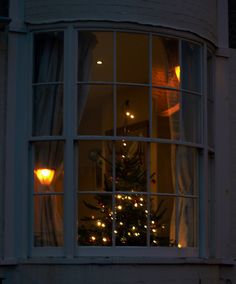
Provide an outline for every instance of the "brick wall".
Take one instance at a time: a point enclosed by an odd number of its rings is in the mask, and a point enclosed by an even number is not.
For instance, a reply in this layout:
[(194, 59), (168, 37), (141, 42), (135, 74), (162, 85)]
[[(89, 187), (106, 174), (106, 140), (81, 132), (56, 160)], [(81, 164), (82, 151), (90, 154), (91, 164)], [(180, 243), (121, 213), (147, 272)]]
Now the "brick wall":
[(82, 0), (25, 0), (25, 21), (33, 23), (51, 22), (61, 20), (71, 20), (75, 19), (80, 20), (90, 20), (134, 22), (153, 25), (170, 27), (176, 29), (187, 30), (198, 34), (216, 43), (216, 0), (129, 0), (92, 0), (94, 1)]

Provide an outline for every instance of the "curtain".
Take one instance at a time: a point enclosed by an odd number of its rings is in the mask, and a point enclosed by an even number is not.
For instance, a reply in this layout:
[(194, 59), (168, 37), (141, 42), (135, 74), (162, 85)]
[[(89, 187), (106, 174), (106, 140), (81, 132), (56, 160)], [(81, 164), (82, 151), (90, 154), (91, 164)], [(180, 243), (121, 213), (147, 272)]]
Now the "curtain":
[[(33, 128), (33, 134), (37, 136), (50, 135), (61, 135), (63, 126), (62, 124), (63, 118), (63, 86), (61, 83), (63, 80), (63, 33), (38, 34), (35, 39), (35, 62), (34, 83), (45, 83), (37, 86), (34, 89)], [(55, 170), (55, 175), (51, 185), (41, 185), (35, 176), (35, 220), (34, 224), (35, 236), (35, 246), (61, 246), (63, 242), (63, 218), (62, 195), (58, 195), (58, 191), (63, 192), (62, 180), (63, 170), (63, 143), (60, 141), (52, 142), (38, 142), (34, 144), (35, 154), (35, 169), (51, 169)]]

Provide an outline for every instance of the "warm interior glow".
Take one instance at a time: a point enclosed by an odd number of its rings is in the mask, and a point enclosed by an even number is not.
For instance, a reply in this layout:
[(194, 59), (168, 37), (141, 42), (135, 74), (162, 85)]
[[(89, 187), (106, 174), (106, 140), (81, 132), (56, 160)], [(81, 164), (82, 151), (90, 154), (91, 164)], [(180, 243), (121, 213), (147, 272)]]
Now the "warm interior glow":
[(98, 65), (102, 65), (104, 63), (100, 60), (98, 60), (97, 63)]
[(167, 109), (167, 110), (162, 111), (160, 114), (160, 116), (165, 117), (169, 117), (175, 113), (180, 110), (180, 104), (178, 103), (172, 107)]
[(179, 82), (180, 80), (180, 66), (179, 65), (175, 67), (175, 73), (178, 80)]
[(49, 186), (51, 183), (53, 179), (55, 174), (55, 170), (51, 169), (48, 169), (44, 168), (42, 169), (38, 169), (34, 170), (34, 172), (36, 175), (41, 184), (44, 185)]

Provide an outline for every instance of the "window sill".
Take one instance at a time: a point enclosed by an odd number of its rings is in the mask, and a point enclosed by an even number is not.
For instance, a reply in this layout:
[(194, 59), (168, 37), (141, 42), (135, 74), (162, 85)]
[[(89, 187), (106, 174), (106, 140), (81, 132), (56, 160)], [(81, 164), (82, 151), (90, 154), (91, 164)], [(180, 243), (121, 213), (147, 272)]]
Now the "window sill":
[(63, 258), (44, 257), (40, 258), (33, 258), (22, 260), (12, 261), (14, 260), (0, 260), (0, 266), (10, 266), (22, 264), (26, 265), (35, 265), (33, 264), (42, 265), (102, 265), (148, 265), (177, 265), (181, 264), (194, 265), (213, 265), (228, 266), (232, 266), (236, 265), (236, 260), (228, 258), (192, 258), (188, 257), (176, 258), (171, 258), (149, 257), (87, 257), (67, 258)]

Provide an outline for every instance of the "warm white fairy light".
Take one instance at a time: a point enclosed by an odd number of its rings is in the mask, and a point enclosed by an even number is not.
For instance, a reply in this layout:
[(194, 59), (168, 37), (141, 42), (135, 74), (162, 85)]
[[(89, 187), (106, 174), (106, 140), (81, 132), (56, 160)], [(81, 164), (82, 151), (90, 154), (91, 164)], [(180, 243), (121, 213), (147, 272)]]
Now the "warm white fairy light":
[(107, 242), (107, 238), (105, 237), (104, 236), (102, 240), (104, 241), (102, 242)]
[(117, 194), (117, 198), (120, 199), (123, 197), (119, 194), (118, 196)]
[(135, 230), (137, 228), (134, 226), (133, 225), (132, 230)]
[(148, 214), (148, 210), (145, 210), (145, 213)]
[(145, 230), (147, 227), (147, 225), (144, 225)]
[(158, 231), (156, 229), (152, 229), (152, 233), (153, 231), (154, 233)]
[(153, 224), (155, 224), (155, 222), (153, 221), (150, 222)]
[(182, 246), (179, 242), (178, 247), (178, 248), (182, 248)]
[(114, 233), (117, 234), (119, 232), (116, 230), (114, 230)]
[(95, 216), (91, 216), (92, 219), (95, 219)]
[(101, 225), (103, 228), (106, 227), (105, 223), (102, 223)]
[(119, 222), (120, 225), (123, 226), (123, 222)]
[(140, 200), (141, 201), (145, 200), (141, 197)]
[(136, 203), (135, 202), (134, 207), (138, 207), (138, 203)]
[(165, 229), (165, 225), (162, 225), (161, 228), (164, 229)]
[(97, 226), (99, 226), (99, 228), (102, 224), (102, 222), (101, 221), (97, 221)]
[(96, 239), (96, 237), (95, 236), (91, 236), (92, 241), (95, 241)]
[(143, 205), (141, 202), (140, 204), (141, 208)]
[(131, 234), (132, 233), (128, 232), (128, 235), (131, 236)]
[(99, 59), (96, 63), (99, 65), (102, 65), (104, 63), (100, 60)]
[(132, 197), (130, 196), (127, 197), (129, 198), (127, 199), (132, 200)]
[(134, 115), (132, 113), (130, 116), (131, 119), (134, 119)]
[(120, 210), (122, 210), (122, 206), (120, 205), (119, 205), (116, 207)]

